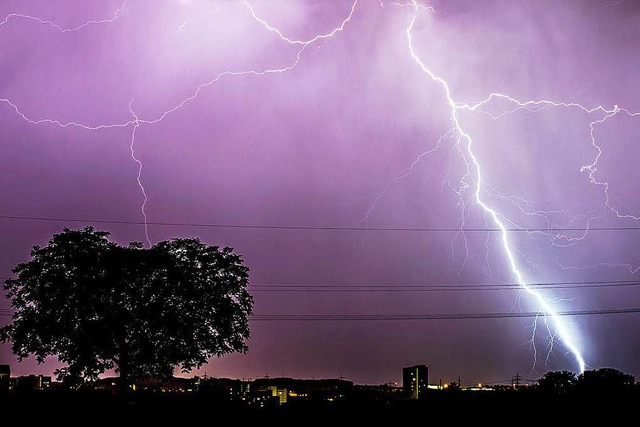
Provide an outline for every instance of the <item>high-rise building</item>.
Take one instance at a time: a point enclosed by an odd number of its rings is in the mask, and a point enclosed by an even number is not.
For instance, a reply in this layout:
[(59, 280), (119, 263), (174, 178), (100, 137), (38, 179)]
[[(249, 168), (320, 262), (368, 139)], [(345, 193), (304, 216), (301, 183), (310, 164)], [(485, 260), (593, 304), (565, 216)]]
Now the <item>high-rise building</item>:
[(282, 405), (287, 403), (287, 400), (288, 392), (286, 388), (282, 388), (274, 385), (267, 388), (271, 391), (273, 397), (278, 399), (278, 404)]
[(403, 368), (403, 393), (408, 397), (414, 399), (418, 399), (423, 397), (428, 387), (428, 367), (424, 365), (417, 365)]

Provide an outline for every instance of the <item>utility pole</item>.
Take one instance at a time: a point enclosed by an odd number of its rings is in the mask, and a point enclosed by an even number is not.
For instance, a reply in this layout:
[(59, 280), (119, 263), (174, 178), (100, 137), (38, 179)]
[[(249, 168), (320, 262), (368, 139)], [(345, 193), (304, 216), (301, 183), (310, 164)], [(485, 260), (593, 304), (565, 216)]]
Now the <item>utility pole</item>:
[(518, 389), (520, 385), (521, 378), (518, 372), (513, 378), (512, 376), (512, 386), (514, 389)]

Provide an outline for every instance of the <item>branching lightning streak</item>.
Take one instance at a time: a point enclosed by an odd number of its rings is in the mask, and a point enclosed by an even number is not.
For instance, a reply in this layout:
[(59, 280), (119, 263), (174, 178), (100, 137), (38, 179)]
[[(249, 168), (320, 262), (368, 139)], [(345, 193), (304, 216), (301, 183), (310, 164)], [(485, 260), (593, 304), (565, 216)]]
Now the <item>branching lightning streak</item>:
[(271, 25), (263, 19), (257, 16), (252, 6), (245, 0), (244, 2), (245, 6), (249, 9), (254, 19), (270, 31), (276, 33), (280, 38), (282, 40), (290, 44), (306, 46), (319, 40), (331, 38), (336, 34), (344, 29), (347, 24), (351, 19), (355, 11), (358, 1), (359, 0), (355, 0), (352, 5), (349, 13), (339, 26), (328, 33), (315, 36), (313, 38), (306, 40), (295, 40), (286, 36), (279, 30)]
[(7, 104), (15, 111), (17, 115), (27, 122), (34, 125), (48, 124), (55, 125), (62, 128), (73, 127), (81, 128), (85, 130), (98, 130), (116, 128), (125, 128), (135, 123), (135, 119), (121, 123), (93, 125), (88, 125), (76, 122), (75, 121), (65, 122), (55, 119), (48, 118), (40, 119), (34, 119), (30, 118), (20, 110), (18, 106), (9, 99), (5, 98), (0, 98), (0, 102)]
[[(124, 0), (121, 6), (114, 12), (112, 17), (108, 19), (98, 20), (90, 20), (76, 27), (69, 28), (65, 28), (55, 22), (37, 17), (20, 13), (11, 13), (0, 23), (0, 27), (4, 26), (13, 19), (22, 19), (34, 21), (52, 28), (62, 33), (70, 33), (78, 31), (93, 25), (106, 24), (115, 22), (120, 16), (121, 12), (125, 10), (128, 0)], [(20, 110), (18, 106), (8, 98), (0, 98), (0, 102), (7, 104), (15, 111), (17, 115), (27, 122), (34, 125), (47, 124), (52, 124), (63, 128), (70, 127), (76, 127), (88, 130), (97, 130), (111, 128), (127, 127), (135, 122), (132, 121), (116, 124), (103, 124), (95, 126), (88, 126), (74, 121), (66, 122), (62, 122), (58, 120), (49, 118), (39, 119), (34, 119), (30, 118)]]
[(616, 2), (604, 4), (594, 8), (592, 11), (595, 12), (601, 9), (607, 8), (611, 8), (619, 5), (625, 2), (625, 0), (617, 0)]
[(640, 220), (640, 216), (635, 216), (631, 214), (620, 213), (620, 211), (611, 206), (609, 194), (609, 184), (606, 182), (600, 181), (595, 177), (598, 162), (602, 153), (602, 149), (597, 145), (594, 133), (594, 129), (597, 124), (603, 123), (608, 119), (616, 115), (621, 112), (625, 113), (631, 117), (640, 116), (640, 112), (631, 112), (626, 109), (622, 109), (617, 106), (615, 106), (613, 110), (608, 112), (602, 119), (594, 121), (590, 123), (590, 131), (591, 143), (597, 151), (597, 156), (591, 164), (583, 166), (580, 171), (588, 170), (591, 183), (598, 185), (603, 187), (606, 200), (605, 204), (608, 209), (615, 214), (617, 218), (626, 219), (632, 219), (636, 221)]
[[(8, 98), (0, 98), (0, 102), (7, 104), (25, 121), (34, 125), (51, 124), (62, 128), (75, 127), (87, 130), (98, 130), (114, 128), (125, 128), (133, 125), (130, 148), (132, 160), (138, 165), (137, 182), (143, 197), (143, 201), (140, 209), (144, 219), (145, 238), (150, 247), (152, 244), (149, 236), (147, 216), (145, 208), (148, 201), (148, 196), (141, 179), (143, 167), (143, 163), (135, 154), (135, 139), (138, 128), (143, 124), (155, 124), (160, 122), (170, 115), (198, 97), (203, 89), (207, 88), (226, 76), (263, 76), (268, 74), (283, 73), (293, 70), (300, 62), (302, 54), (308, 46), (320, 40), (329, 39), (344, 29), (354, 14), (358, 0), (354, 0), (346, 18), (342, 20), (339, 26), (327, 33), (318, 35), (308, 40), (294, 40), (285, 36), (278, 30), (270, 25), (264, 20), (258, 17), (250, 4), (246, 1), (243, 2), (255, 20), (270, 31), (276, 33), (281, 40), (293, 45), (300, 45), (295, 55), (293, 62), (286, 66), (278, 68), (267, 68), (260, 70), (226, 71), (219, 73), (207, 82), (200, 84), (192, 94), (161, 114), (156, 119), (142, 119), (132, 110), (132, 100), (129, 105), (129, 112), (135, 119), (119, 123), (89, 125), (73, 121), (65, 122), (52, 118), (36, 119), (30, 118), (20, 110), (18, 106)], [(99, 21), (89, 21), (75, 28), (66, 29), (50, 21), (46, 21), (39, 18), (21, 14), (10, 14), (0, 25), (4, 25), (12, 18), (21, 18), (33, 20), (49, 25), (63, 33), (77, 31), (90, 25), (114, 22), (125, 7), (128, 0), (125, 0), (120, 8), (115, 11), (114, 15), (111, 19)]]
[(615, 263), (601, 262), (589, 265), (579, 266), (564, 265), (560, 261), (556, 259), (556, 263), (564, 270), (584, 270), (588, 269), (601, 267), (616, 268), (622, 268), (629, 271), (632, 275), (640, 271), (640, 266), (635, 266), (631, 264), (627, 263)]
[(134, 124), (131, 136), (130, 151), (132, 160), (136, 163), (138, 167), (136, 179), (139, 187), (143, 196), (143, 201), (141, 205), (141, 212), (144, 219), (144, 228), (145, 236), (148, 246), (153, 246), (149, 237), (147, 217), (145, 209), (148, 201), (148, 198), (146, 190), (141, 180), (141, 177), (143, 169), (143, 162), (135, 156), (135, 150), (136, 132), (140, 126), (140, 122), (138, 117), (132, 107), (133, 101), (132, 99), (128, 106), (129, 111), (134, 118)]
[(24, 19), (34, 21), (44, 25), (47, 25), (62, 33), (75, 32), (92, 25), (112, 23), (118, 19), (121, 12), (123, 12), (126, 6), (128, 0), (124, 0), (121, 6), (116, 10), (111, 18), (100, 20), (91, 20), (73, 28), (64, 28), (58, 24), (50, 20), (47, 20), (37, 17), (20, 13), (12, 13), (6, 16), (5, 20), (0, 23), (0, 27), (7, 24), (10, 20), (17, 19)]
[[(415, 9), (416, 7), (435, 14), (436, 10), (431, 6), (427, 6), (422, 4), (416, 3), (407, 2), (407, 3), (394, 2), (390, 2), (391, 5), (404, 8), (407, 7), (413, 8)], [(380, 0), (379, 4), (383, 9), (385, 6), (384, 2)]]
[(388, 182), (378, 194), (374, 198), (367, 211), (365, 216), (362, 221), (367, 224), (370, 216), (376, 205), (393, 184), (407, 177), (412, 174), (415, 167), (422, 159), (424, 157), (440, 149), (444, 139), (453, 133), (454, 129), (451, 129), (437, 140), (435, 147), (429, 149), (418, 155), (405, 171)]
[[(438, 141), (436, 148), (424, 152), (417, 157), (404, 173), (390, 181), (384, 189), (378, 193), (366, 214), (365, 222), (379, 200), (393, 184), (411, 174), (417, 163), (427, 154), (438, 149), (444, 137), (453, 133), (457, 134), (455, 146), (466, 166), (466, 172), (460, 181), (460, 187), (455, 191), (461, 196), (459, 206), (462, 213), (461, 235), (469, 252), (463, 227), (469, 215), (469, 201), (474, 200), (499, 229), (502, 246), (510, 268), (522, 289), (534, 297), (539, 306), (551, 339), (547, 360), (553, 347), (554, 337), (558, 337), (577, 361), (580, 371), (584, 370), (586, 365), (574, 339), (561, 315), (551, 305), (552, 301), (547, 299), (532, 287), (523, 274), (514, 254), (517, 250), (512, 245), (507, 225), (523, 229), (503, 215), (483, 199), (483, 194), (508, 200), (526, 214), (544, 217), (549, 214), (564, 211), (544, 211), (536, 208), (532, 202), (520, 197), (503, 195), (483, 181), (482, 168), (475, 154), (473, 139), (463, 126), (458, 113), (463, 110), (486, 114), (496, 120), (520, 110), (535, 112), (556, 108), (569, 108), (580, 109), (588, 116), (594, 114), (600, 117), (589, 122), (591, 143), (597, 154), (593, 162), (580, 168), (582, 172), (587, 172), (591, 184), (602, 187), (605, 198), (605, 206), (601, 216), (577, 217), (586, 220), (586, 228), (580, 236), (565, 236), (554, 232), (560, 232), (561, 228), (550, 229), (548, 233), (537, 231), (530, 232), (548, 234), (555, 246), (560, 240), (570, 244), (586, 237), (592, 219), (603, 218), (610, 210), (617, 218), (640, 221), (640, 216), (625, 213), (613, 206), (609, 197), (609, 184), (595, 176), (602, 151), (596, 140), (595, 133), (597, 127), (621, 113), (633, 117), (640, 116), (640, 112), (633, 112), (617, 106), (606, 108), (599, 105), (590, 109), (578, 103), (538, 100), (522, 101), (502, 93), (492, 93), (481, 101), (474, 104), (457, 103), (453, 98), (447, 81), (430, 70), (415, 51), (413, 43), (413, 29), (420, 11), (435, 12), (433, 8), (421, 4), (416, 0), (409, 0), (405, 3), (391, 2), (393, 6), (413, 9), (413, 15), (406, 30), (409, 53), (420, 68), (432, 81), (442, 87), (449, 107), (453, 128)], [(359, 0), (354, 0), (348, 14), (337, 27), (326, 33), (304, 40), (293, 39), (258, 16), (248, 0), (242, 0), (254, 20), (270, 32), (276, 34), (281, 41), (297, 47), (291, 62), (284, 66), (234, 71), (224, 71), (196, 87), (194, 92), (154, 118), (141, 118), (133, 110), (131, 101), (129, 111), (133, 119), (113, 123), (85, 124), (74, 121), (66, 122), (52, 118), (31, 118), (19, 108), (18, 104), (7, 98), (0, 98), (0, 102), (8, 105), (23, 120), (34, 125), (51, 124), (62, 128), (74, 127), (90, 130), (132, 127), (130, 147), (131, 159), (138, 165), (137, 182), (143, 196), (141, 211), (143, 216), (147, 243), (151, 246), (145, 209), (148, 199), (142, 180), (143, 165), (135, 152), (136, 135), (140, 126), (158, 123), (199, 96), (202, 91), (227, 76), (261, 76), (277, 73), (285, 73), (297, 67), (306, 48), (314, 43), (332, 38), (346, 27), (355, 12)], [(0, 24), (0, 28), (15, 20), (29, 20), (48, 26), (61, 33), (72, 33), (94, 25), (112, 23), (120, 18), (127, 5), (125, 0), (109, 19), (88, 21), (76, 27), (66, 28), (50, 20), (19, 13), (10, 13)], [(508, 102), (514, 107), (495, 115), (486, 109), (494, 99)], [(624, 266), (634, 273), (639, 270), (627, 264), (614, 264), (601, 263), (593, 265)], [(470, 187), (474, 191), (472, 197), (465, 199), (462, 194)], [(534, 322), (532, 342), (536, 354), (534, 342), (536, 329)], [(528, 263), (524, 253), (519, 262)], [(622, 1), (603, 6), (619, 5)], [(553, 334), (548, 319), (555, 328)], [(587, 268), (591, 266), (566, 268)]]
[(499, 228), (504, 252), (507, 257), (511, 270), (520, 285), (528, 294), (532, 295), (542, 310), (545, 316), (549, 316), (553, 321), (556, 330), (559, 337), (575, 358), (581, 373), (585, 370), (586, 364), (573, 336), (568, 329), (564, 321), (541, 293), (530, 287), (522, 272), (514, 255), (509, 238), (509, 234), (500, 214), (482, 199), (482, 169), (473, 149), (473, 140), (470, 134), (465, 131), (458, 116), (459, 110), (464, 108), (453, 99), (448, 82), (428, 68), (414, 49), (412, 32), (418, 16), (419, 7), (417, 1), (413, 0), (414, 12), (406, 31), (409, 52), (413, 59), (425, 74), (442, 87), (451, 111), (450, 116), (457, 133), (466, 143), (466, 155), (475, 170), (475, 189), (474, 194), (476, 203), (491, 217), (495, 225)]
[[(203, 89), (213, 85), (225, 76), (263, 76), (269, 74), (284, 73), (295, 69), (299, 63), (303, 52), (310, 45), (320, 40), (331, 38), (346, 27), (354, 13), (359, 0), (354, 0), (349, 13), (340, 25), (327, 33), (318, 35), (308, 40), (295, 40), (285, 36), (278, 30), (273, 27), (264, 20), (258, 17), (249, 3), (245, 1), (244, 3), (255, 20), (270, 31), (276, 33), (281, 40), (293, 45), (299, 45), (300, 49), (296, 53), (294, 60), (290, 64), (283, 67), (258, 70), (224, 71), (216, 75), (210, 80), (199, 85), (192, 94), (163, 112), (157, 118), (149, 119), (138, 118), (137, 123), (142, 124), (154, 124), (163, 121), (167, 116), (180, 109), (198, 97)], [(92, 125), (80, 123), (74, 121), (64, 122), (52, 118), (36, 119), (28, 117), (14, 102), (6, 98), (0, 98), (0, 102), (7, 104), (24, 120), (34, 125), (51, 124), (64, 128), (69, 127), (76, 127), (88, 130), (98, 130), (112, 128), (125, 128), (137, 122), (133, 120), (117, 123)]]
[[(586, 218), (586, 228), (580, 235), (571, 237), (560, 233), (561, 228), (557, 229), (555, 234), (546, 233), (551, 239), (553, 244), (557, 246), (556, 241), (563, 241), (569, 244), (584, 239), (588, 234), (592, 220), (604, 218), (608, 210), (620, 219), (631, 219), (639, 222), (640, 217), (627, 213), (622, 213), (611, 204), (609, 193), (609, 183), (596, 179), (597, 166), (603, 151), (596, 141), (595, 132), (596, 126), (601, 125), (610, 119), (620, 114), (626, 115), (633, 118), (640, 116), (640, 112), (634, 112), (616, 105), (611, 108), (605, 108), (602, 104), (592, 108), (588, 108), (578, 103), (560, 102), (548, 100), (534, 100), (524, 102), (505, 94), (499, 93), (492, 93), (485, 99), (475, 104), (458, 104), (457, 108), (489, 114), (493, 119), (497, 119), (520, 110), (535, 112), (552, 108), (573, 108), (578, 109), (589, 115), (598, 113), (603, 116), (589, 123), (590, 143), (597, 153), (593, 162), (580, 168), (580, 172), (587, 172), (591, 184), (602, 187), (605, 200), (604, 209), (600, 215), (593, 216)], [(494, 99), (506, 100), (516, 106), (498, 115), (494, 115), (481, 109)], [(537, 215), (544, 216), (552, 212), (537, 211), (528, 213), (521, 209), (526, 215)], [(514, 198), (509, 201), (514, 202)], [(534, 233), (542, 233), (538, 231)]]

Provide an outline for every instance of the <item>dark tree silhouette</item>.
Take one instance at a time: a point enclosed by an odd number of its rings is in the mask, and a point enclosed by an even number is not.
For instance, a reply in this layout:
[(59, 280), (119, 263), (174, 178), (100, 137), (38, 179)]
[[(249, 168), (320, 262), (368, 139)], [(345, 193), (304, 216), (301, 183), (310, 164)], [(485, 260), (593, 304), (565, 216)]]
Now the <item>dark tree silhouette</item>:
[(249, 336), (248, 316), (252, 311), (253, 300), (246, 290), (249, 270), (231, 249), (205, 245), (197, 239), (175, 239), (161, 242), (149, 249), (143, 249), (140, 243), (121, 246), (108, 240), (109, 233), (87, 228), (80, 230), (66, 230), (53, 236), (46, 247), (33, 247), (31, 260), (14, 268), (17, 278), (6, 280), (4, 286), (15, 312), (11, 324), (0, 329), (0, 342), (12, 341), (12, 352), (20, 359), (33, 355), (40, 363), (50, 356), (55, 356), (67, 366), (57, 371), (59, 377), (73, 380), (94, 379), (106, 370), (114, 368), (119, 375), (124, 392), (133, 380), (148, 377), (164, 378), (170, 376), (177, 365), (184, 371), (203, 365), (210, 357), (248, 350), (245, 341)]
[(635, 384), (635, 380), (634, 376), (622, 372), (616, 369), (610, 368), (601, 368), (599, 369), (586, 371), (578, 376), (576, 384), (576, 389), (581, 392), (586, 393), (615, 394), (628, 392), (633, 390)]
[(538, 381), (538, 388), (545, 393), (557, 395), (566, 395), (574, 390), (576, 382), (576, 375), (572, 372), (564, 370), (566, 371), (554, 371), (544, 374)]

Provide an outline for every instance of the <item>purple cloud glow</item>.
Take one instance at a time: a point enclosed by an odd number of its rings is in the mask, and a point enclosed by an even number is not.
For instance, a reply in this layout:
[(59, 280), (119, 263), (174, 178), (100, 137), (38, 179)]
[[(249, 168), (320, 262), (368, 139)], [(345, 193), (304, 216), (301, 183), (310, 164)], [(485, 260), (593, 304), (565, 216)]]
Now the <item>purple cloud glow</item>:
[[(636, 281), (640, 260), (637, 230), (640, 217), (640, 199), (637, 195), (640, 117), (639, 7), (632, 2), (580, 1), (434, 1), (421, 8), (390, 2), (367, 1), (351, 2), (290, 1), (118, 0), (99, 2), (11, 1), (0, 4), (0, 163), (0, 215), (142, 222), (143, 195), (137, 181), (140, 161), (150, 242), (177, 236), (198, 236), (209, 243), (235, 247), (251, 268), (253, 284), (357, 285), (516, 284), (498, 232), (470, 231), (497, 227), (474, 197), (477, 176), (442, 85), (422, 70), (411, 54), (407, 33), (410, 23), (414, 52), (433, 74), (445, 80), (455, 104), (458, 123), (473, 140), (473, 152), (482, 168), (481, 199), (498, 213), (506, 227), (540, 231), (508, 233), (514, 257), (529, 283), (568, 283), (540, 291), (556, 311), (602, 310), (640, 307), (638, 285), (610, 286), (614, 281)], [(201, 370), (217, 376), (248, 377), (271, 375), (345, 377), (374, 384), (399, 379), (400, 367), (425, 362), (436, 377), (490, 383), (528, 370), (579, 369), (553, 323), (527, 318), (477, 320), (318, 322), (253, 322), (249, 353), (215, 360)], [(255, 292), (256, 314), (356, 314), (495, 313), (540, 311), (540, 304), (526, 292), (507, 286), (494, 291), (403, 292)], [(637, 314), (566, 317), (566, 326), (589, 367), (612, 366), (637, 375), (640, 340), (636, 332)], [(9, 276), (11, 267), (27, 259), (31, 245), (42, 244), (63, 226), (80, 227), (82, 222), (52, 222), (2, 219), (0, 275)], [(352, 228), (375, 230), (307, 230), (157, 226), (157, 222)], [(139, 224), (103, 224), (118, 242), (146, 241), (145, 228)], [(55, 361), (39, 367), (29, 360), (13, 367), (16, 373), (54, 370)], [(454, 231), (384, 231), (380, 228), (449, 229)], [(1, 346), (0, 360), (14, 361), (7, 346)]]

